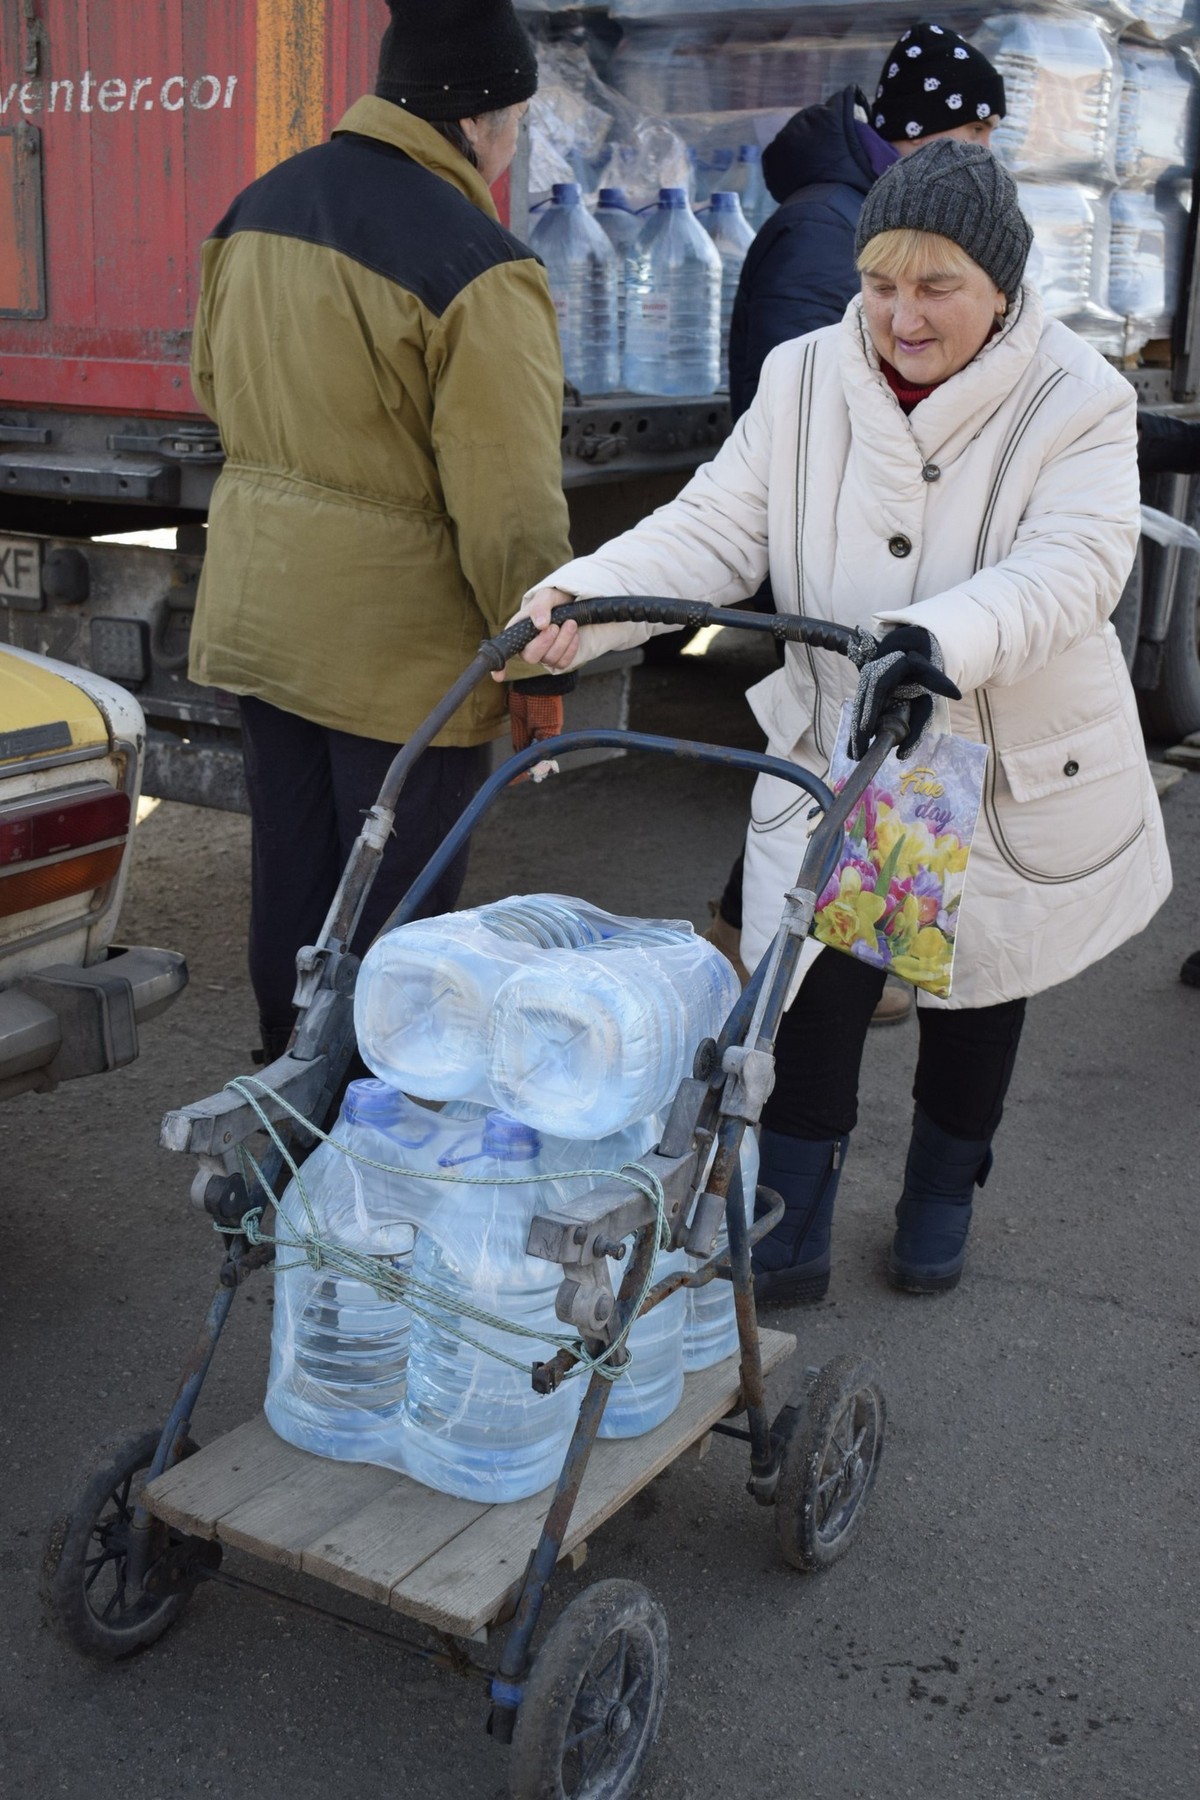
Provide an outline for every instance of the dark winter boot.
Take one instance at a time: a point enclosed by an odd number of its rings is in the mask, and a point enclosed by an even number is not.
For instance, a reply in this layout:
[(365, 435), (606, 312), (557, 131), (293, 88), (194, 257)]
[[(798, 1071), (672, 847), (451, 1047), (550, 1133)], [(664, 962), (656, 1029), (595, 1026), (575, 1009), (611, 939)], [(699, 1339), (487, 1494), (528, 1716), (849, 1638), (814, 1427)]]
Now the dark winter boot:
[(785, 1215), (772, 1232), (754, 1247), (752, 1260), (756, 1300), (783, 1306), (815, 1303), (824, 1297), (829, 1285), (831, 1223), (842, 1166), (850, 1139), (846, 1136), (815, 1142), (765, 1129), (761, 1131), (759, 1183), (778, 1192), (785, 1202)]
[(897, 1227), (887, 1269), (892, 1286), (912, 1293), (935, 1293), (953, 1288), (960, 1279), (971, 1218), (973, 1188), (984, 1185), (992, 1164), (991, 1143), (954, 1137), (940, 1129), (918, 1106), (914, 1115), (902, 1196), (896, 1208)]

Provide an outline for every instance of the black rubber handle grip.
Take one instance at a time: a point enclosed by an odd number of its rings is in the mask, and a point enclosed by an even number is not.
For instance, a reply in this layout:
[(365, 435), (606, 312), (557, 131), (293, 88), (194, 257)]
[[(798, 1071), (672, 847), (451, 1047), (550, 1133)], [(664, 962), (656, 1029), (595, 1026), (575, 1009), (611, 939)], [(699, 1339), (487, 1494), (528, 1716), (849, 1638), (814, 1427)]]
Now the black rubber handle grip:
[[(550, 620), (557, 625), (573, 618), (579, 625), (637, 622), (699, 627), (713, 624), (737, 629), (766, 632), (782, 641), (801, 642), (848, 657), (859, 667), (873, 655), (878, 645), (871, 633), (829, 621), (812, 619), (790, 614), (761, 614), (675, 598), (636, 596), (615, 596), (577, 600), (553, 607)], [(481, 645), (481, 652), (497, 670), (526, 647), (539, 630), (529, 618), (523, 618), (510, 625), (503, 633)]]

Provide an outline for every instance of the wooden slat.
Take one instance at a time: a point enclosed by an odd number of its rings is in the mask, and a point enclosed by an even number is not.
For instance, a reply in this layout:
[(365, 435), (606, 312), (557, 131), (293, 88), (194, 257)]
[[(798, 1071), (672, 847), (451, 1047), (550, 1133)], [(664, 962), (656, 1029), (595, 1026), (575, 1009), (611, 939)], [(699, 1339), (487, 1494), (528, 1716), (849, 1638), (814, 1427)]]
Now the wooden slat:
[(300, 1561), (304, 1571), (383, 1604), (388, 1604), (393, 1586), (489, 1509), (487, 1502), (469, 1501), (438, 1493), (406, 1478), (401, 1478), (371, 1504), (327, 1530), (305, 1548)]
[(218, 1535), (217, 1525), (224, 1514), (281, 1478), (295, 1474), (312, 1458), (277, 1437), (261, 1414), (160, 1476), (146, 1491), (147, 1502), (156, 1516), (183, 1531), (210, 1539)]
[[(455, 1636), (469, 1638), (500, 1615), (519, 1584), (553, 1496), (552, 1487), (525, 1501), (496, 1505), (454, 1499), (375, 1465), (338, 1463), (315, 1457), (281, 1441), (260, 1415), (164, 1475), (146, 1491), (151, 1511), (179, 1529), (232, 1544), (269, 1561), (306, 1571)], [(736, 1357), (686, 1378), (683, 1402), (662, 1426), (640, 1438), (599, 1441), (593, 1449), (563, 1548), (566, 1556), (732, 1408), (740, 1388)], [(760, 1332), (764, 1372), (776, 1367), (795, 1346), (789, 1333)]]
[[(394, 1610), (454, 1635), (467, 1636), (499, 1615), (523, 1575), (553, 1495), (550, 1489), (530, 1499), (494, 1507), (396, 1585), (389, 1601)], [(586, 1538), (728, 1411), (739, 1390), (737, 1357), (687, 1378), (681, 1406), (660, 1426), (640, 1438), (598, 1441), (593, 1449), (563, 1545), (564, 1554)], [(795, 1346), (792, 1335), (764, 1330), (760, 1334), (764, 1373), (778, 1365)]]
[(223, 1514), (217, 1532), (223, 1542), (299, 1571), (305, 1548), (381, 1497), (403, 1479), (395, 1471), (364, 1463), (343, 1463), (305, 1455), (304, 1466)]

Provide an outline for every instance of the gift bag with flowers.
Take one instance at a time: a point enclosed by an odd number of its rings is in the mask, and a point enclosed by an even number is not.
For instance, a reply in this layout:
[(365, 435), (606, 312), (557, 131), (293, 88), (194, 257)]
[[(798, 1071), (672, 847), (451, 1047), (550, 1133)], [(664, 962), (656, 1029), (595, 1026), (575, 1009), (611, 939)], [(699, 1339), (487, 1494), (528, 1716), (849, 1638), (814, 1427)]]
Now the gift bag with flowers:
[[(979, 809), (988, 752), (985, 745), (929, 731), (906, 762), (891, 754), (849, 818), (839, 860), (817, 901), (812, 933), (823, 943), (846, 952), (944, 999), (950, 992), (957, 918)], [(855, 765), (847, 754), (849, 702), (843, 711), (829, 773), (829, 784), (839, 792)]]

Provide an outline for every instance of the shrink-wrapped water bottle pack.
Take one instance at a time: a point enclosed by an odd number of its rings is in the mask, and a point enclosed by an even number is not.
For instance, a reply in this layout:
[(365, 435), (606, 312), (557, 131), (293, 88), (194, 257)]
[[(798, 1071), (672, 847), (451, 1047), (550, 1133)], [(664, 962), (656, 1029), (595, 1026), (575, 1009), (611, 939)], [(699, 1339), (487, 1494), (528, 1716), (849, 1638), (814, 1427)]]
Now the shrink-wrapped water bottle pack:
[[(587, 1370), (546, 1396), (533, 1392), (530, 1368), (575, 1338), (554, 1313), (561, 1267), (525, 1253), (531, 1220), (618, 1173), (658, 1142), (661, 1118), (702, 1039), (718, 1035), (740, 989), (731, 965), (686, 922), (624, 919), (559, 895), (532, 895), (402, 926), (380, 937), (364, 959), (356, 988), (355, 1019), (361, 1053), (379, 1079), (351, 1083), (335, 1127), (299, 1170), (279, 1203), (275, 1323), (265, 1413), (279, 1436), (323, 1456), (383, 1464), (448, 1493), (488, 1502), (525, 1498), (556, 1479), (574, 1424)], [(681, 1289), (632, 1326), (629, 1363), (613, 1383), (600, 1433), (605, 1437), (639, 1436), (667, 1419), (681, 1399), (685, 1371), (704, 1368), (737, 1352), (732, 1287), (717, 1280), (696, 1291)], [(753, 1214), (758, 1145), (746, 1134), (736, 1201)], [(655, 1279), (697, 1266), (682, 1252), (659, 1251)]]

